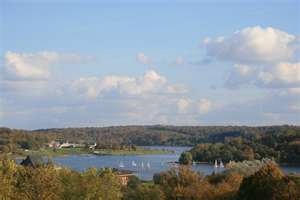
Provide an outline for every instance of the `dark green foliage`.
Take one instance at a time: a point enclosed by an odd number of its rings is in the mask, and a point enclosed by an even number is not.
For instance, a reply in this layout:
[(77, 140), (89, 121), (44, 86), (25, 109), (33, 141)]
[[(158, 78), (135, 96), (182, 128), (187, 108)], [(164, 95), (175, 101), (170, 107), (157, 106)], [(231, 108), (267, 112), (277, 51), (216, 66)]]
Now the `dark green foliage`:
[(38, 144), (38, 141), (35, 141), (35, 140), (31, 138), (27, 138), (26, 140), (22, 140), (17, 142), (17, 144), (21, 147), (19, 148), (33, 150), (38, 150), (42, 144)]
[(213, 173), (212, 175), (208, 176), (207, 177), (207, 181), (208, 179), (209, 183), (216, 185), (220, 183), (225, 180), (225, 178), (229, 176), (231, 174), (227, 173)]
[(192, 164), (193, 160), (192, 154), (189, 152), (183, 152), (180, 157), (179, 159), (179, 163), (181, 164), (188, 165)]
[(154, 185), (150, 183), (146, 183), (136, 182), (133, 186), (132, 182), (125, 190), (123, 199), (126, 200), (161, 200), (165, 199), (165, 197), (163, 193), (157, 185)]
[(292, 136), (287, 133), (290, 129), (284, 129), (283, 133), (279, 132), (273, 133), (271, 135), (261, 134), (256, 134), (255, 137), (243, 136), (232, 138), (228, 138), (222, 143), (204, 143), (196, 145), (193, 149), (189, 150), (192, 154), (193, 160), (197, 161), (206, 162), (212, 162), (216, 160), (220, 159), (226, 162), (233, 160), (237, 161), (250, 160), (259, 160), (263, 158), (268, 158), (273, 159), (281, 163), (287, 163), (300, 164), (300, 132), (295, 132)]
[(0, 128), (0, 154), (1, 152), (8, 153), (8, 152), (15, 153), (19, 153), (19, 149), (24, 149), (37, 150), (45, 145), (52, 140), (55, 139), (55, 135), (40, 133), (30, 131), (5, 128)]
[(129, 179), (127, 186), (129, 188), (135, 189), (140, 183), (141, 185), (141, 182), (139, 178), (135, 176), (131, 176)]

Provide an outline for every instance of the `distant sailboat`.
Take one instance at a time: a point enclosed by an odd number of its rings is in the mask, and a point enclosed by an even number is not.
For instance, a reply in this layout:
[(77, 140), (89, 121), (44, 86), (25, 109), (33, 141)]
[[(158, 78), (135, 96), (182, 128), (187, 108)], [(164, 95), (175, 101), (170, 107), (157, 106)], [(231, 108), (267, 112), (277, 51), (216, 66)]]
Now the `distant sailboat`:
[(142, 161), (141, 166), (143, 169), (144, 167), (144, 163)]
[(216, 159), (215, 162), (214, 167), (217, 168), (218, 168), (218, 163)]
[(133, 162), (132, 160), (132, 166), (136, 167), (137, 165), (134, 160)]
[(220, 168), (224, 168), (224, 166), (222, 160), (220, 162)]
[(147, 162), (147, 168), (150, 169), (150, 164), (151, 163)]
[(119, 167), (121, 168), (124, 168), (125, 167), (122, 161), (119, 163)]

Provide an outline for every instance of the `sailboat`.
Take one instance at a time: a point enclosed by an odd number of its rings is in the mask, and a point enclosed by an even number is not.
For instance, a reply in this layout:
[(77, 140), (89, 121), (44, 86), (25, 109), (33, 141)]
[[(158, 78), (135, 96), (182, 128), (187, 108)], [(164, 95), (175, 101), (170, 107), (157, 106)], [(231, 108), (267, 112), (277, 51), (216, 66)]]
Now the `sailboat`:
[(215, 162), (214, 167), (217, 168), (218, 168), (218, 163), (216, 159)]
[(151, 163), (147, 162), (147, 168), (150, 169), (150, 164)]
[(143, 170), (144, 167), (144, 163), (142, 161), (141, 166)]
[(119, 167), (121, 168), (124, 168), (125, 167), (122, 161), (119, 163)]
[(132, 160), (132, 166), (136, 167), (137, 165), (134, 160), (133, 162)]
[(220, 162), (220, 168), (224, 168), (224, 166), (222, 160)]

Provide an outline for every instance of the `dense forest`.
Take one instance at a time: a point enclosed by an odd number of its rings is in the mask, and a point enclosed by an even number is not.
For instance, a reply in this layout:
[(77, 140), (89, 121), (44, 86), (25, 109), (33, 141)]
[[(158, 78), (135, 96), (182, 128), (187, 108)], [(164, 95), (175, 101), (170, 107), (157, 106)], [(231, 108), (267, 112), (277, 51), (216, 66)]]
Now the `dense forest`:
[(286, 163), (300, 164), (300, 126), (270, 126), (258, 127), (236, 126), (165, 126), (157, 125), (155, 126), (126, 126), (104, 127), (68, 128), (56, 129), (24, 130), (4, 128), (0, 128), (0, 152), (14, 152), (21, 148), (26, 149), (39, 149), (52, 140), (66, 141), (80, 143), (92, 143), (96, 142), (100, 147), (107, 146), (111, 148), (117, 148), (123, 145), (136, 145), (140, 146), (155, 145), (188, 146), (195, 146), (191, 151), (194, 161), (211, 161), (217, 159), (223, 159), (224, 161), (235, 160), (247, 160), (267, 158), (274, 158), (277, 162)]
[[(81, 200), (85, 199), (94, 200), (198, 200), (250, 200), (254, 199), (273, 200), (298, 200), (300, 197), (300, 177), (294, 174), (285, 175), (275, 163), (270, 161), (267, 162), (255, 161), (254, 165), (250, 160), (246, 163), (236, 163), (225, 172), (208, 176), (204, 176), (200, 173), (193, 171), (188, 167), (173, 168), (167, 171), (154, 174), (153, 181), (147, 182), (142, 181), (132, 175), (127, 185), (122, 185), (118, 176), (111, 169), (98, 169), (92, 168), (82, 172), (73, 171), (67, 168), (56, 168), (53, 164), (49, 163), (35, 166), (36, 167), (18, 165), (13, 161), (6, 158), (0, 158), (0, 199), (13, 200), (58, 200), (62, 199), (67, 200)], [(247, 165), (247, 174), (239, 170), (238, 165)]]

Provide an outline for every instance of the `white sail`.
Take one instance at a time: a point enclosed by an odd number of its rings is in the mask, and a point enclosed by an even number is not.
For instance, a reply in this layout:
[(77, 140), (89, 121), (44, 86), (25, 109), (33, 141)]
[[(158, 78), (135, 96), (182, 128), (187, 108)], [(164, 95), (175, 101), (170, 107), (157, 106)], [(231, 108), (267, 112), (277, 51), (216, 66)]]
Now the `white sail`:
[(224, 168), (223, 162), (221, 160), (220, 163), (220, 168)]
[(133, 160), (132, 162), (132, 166), (136, 167), (137, 165)]
[(147, 168), (151, 169), (150, 168), (150, 164), (151, 163), (147, 162)]
[(121, 168), (124, 168), (124, 165), (122, 161), (119, 163), (119, 167)]
[(217, 168), (218, 168), (218, 164), (216, 159), (215, 162), (214, 167)]
[(144, 167), (144, 163), (142, 161), (141, 166), (143, 169)]

